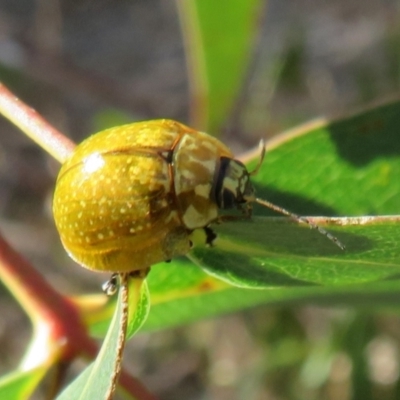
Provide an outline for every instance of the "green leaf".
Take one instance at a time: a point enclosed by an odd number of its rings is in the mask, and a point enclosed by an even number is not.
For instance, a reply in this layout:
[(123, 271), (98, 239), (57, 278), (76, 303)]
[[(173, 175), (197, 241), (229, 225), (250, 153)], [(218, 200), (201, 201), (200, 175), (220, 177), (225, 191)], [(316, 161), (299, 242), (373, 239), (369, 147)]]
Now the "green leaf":
[[(289, 208), (302, 215), (370, 215), (399, 214), (400, 209), (398, 177), (400, 173), (400, 145), (398, 129), (400, 123), (399, 102), (368, 110), (364, 113), (328, 124), (322, 122), (308, 125), (283, 137), (277, 139), (270, 147), (263, 167), (254, 180), (259, 196)], [(257, 206), (255, 215), (272, 215), (268, 211)]]
[(228, 0), (182, 0), (178, 1), (183, 32), (186, 43), (186, 53), (188, 58), (192, 103), (192, 124), (198, 128), (211, 132), (218, 132), (240, 91), (258, 27), (259, 15), (263, 2), (259, 0), (250, 0), (233, 2)]
[(122, 291), (120, 291), (118, 298), (117, 305), (110, 325), (108, 331), (96, 360), (87, 367), (57, 398), (59, 400), (83, 400), (104, 399), (111, 389), (111, 378), (114, 374), (116, 362), (117, 363), (122, 311), (123, 310), (122, 301)]
[[(261, 304), (316, 302), (320, 304), (349, 304), (366, 306), (399, 305), (400, 286), (399, 277), (400, 268), (398, 243), (400, 225), (398, 216), (392, 218), (332, 220), (332, 229), (324, 226), (346, 244), (346, 251), (341, 251), (323, 236), (302, 226), (280, 219), (270, 217), (224, 224), (214, 227), (219, 236), (215, 247), (209, 249), (202, 247), (195, 248), (191, 257), (215, 277), (207, 276), (204, 272), (184, 260), (177, 260), (172, 264), (155, 266), (149, 276), (149, 285), (152, 296), (152, 311), (144, 329), (156, 329)], [(400, 208), (400, 142), (398, 138), (398, 127), (400, 123), (400, 102), (394, 102), (330, 124), (320, 122), (311, 124), (281, 137), (271, 144), (260, 172), (254, 179), (259, 196), (304, 215), (340, 215), (397, 214)], [(271, 211), (256, 205), (254, 215), (271, 215)], [(233, 282), (237, 285), (256, 288), (260, 290), (241, 289), (229, 286)], [(257, 160), (249, 162), (253, 168)]]
[[(400, 190), (400, 143), (398, 131), (400, 124), (400, 102), (394, 102), (330, 124), (322, 122), (312, 123), (280, 137), (269, 145), (266, 159), (254, 180), (258, 195), (302, 215), (379, 215), (369, 218), (318, 220), (328, 231), (337, 236), (347, 247), (343, 252), (325, 237), (303, 225), (275, 216), (266, 208), (255, 206), (253, 222), (244, 220), (213, 226), (218, 235), (215, 246), (210, 248), (202, 246), (195, 247), (190, 257), (203, 267), (203, 269), (183, 258), (153, 266), (148, 278), (152, 309), (143, 329), (159, 329), (262, 304), (302, 303), (309, 302), (333, 305), (355, 305), (363, 307), (398, 306), (400, 297), (399, 228)], [(249, 161), (251, 170), (257, 162), (258, 150)], [(231, 282), (248, 289), (231, 286)], [(386, 214), (394, 214), (394, 217), (380, 217)]]
[(127, 330), (126, 337), (129, 338), (133, 336), (142, 326), (145, 322), (149, 314), (151, 305), (148, 287), (146, 280), (138, 279), (129, 279), (129, 314)]
[(49, 368), (46, 364), (45, 366), (40, 366), (31, 370), (27, 371), (21, 371), (17, 370), (0, 378), (0, 399), (25, 400), (30, 398), (32, 394)]
[(286, 286), (344, 285), (392, 278), (400, 275), (400, 249), (396, 244), (400, 235), (400, 218), (393, 218), (347, 219), (335, 220), (335, 224), (344, 223), (338, 235), (347, 247), (345, 251), (341, 250), (325, 237), (307, 227), (296, 225), (282, 218), (255, 218), (251, 221), (227, 224), (218, 228), (218, 241), (214, 249), (203, 247), (195, 248), (191, 258), (207, 272), (234, 285), (251, 288), (268, 288)]

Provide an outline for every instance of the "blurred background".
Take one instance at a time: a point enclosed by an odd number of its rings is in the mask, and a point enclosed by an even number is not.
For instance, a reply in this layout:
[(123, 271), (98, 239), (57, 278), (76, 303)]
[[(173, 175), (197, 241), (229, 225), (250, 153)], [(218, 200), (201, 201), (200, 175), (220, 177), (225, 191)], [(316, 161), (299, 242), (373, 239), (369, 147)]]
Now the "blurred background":
[[(172, 118), (204, 130), (190, 95), (193, 84), (187, 66), (188, 50), (185, 46), (185, 25), (181, 24), (179, 2), (170, 0), (0, 0), (0, 80), (63, 132), (77, 142), (92, 133), (110, 126), (141, 119)], [(390, 313), (370, 314), (348, 309), (329, 309), (311, 305), (297, 308), (262, 307), (165, 331), (139, 335), (129, 343), (125, 358), (127, 368), (139, 377), (161, 399), (270, 399), (274, 400), (351, 399), (400, 399), (399, 369), (400, 320)], [(222, 138), (238, 153), (254, 146), (261, 137), (269, 137), (314, 118), (343, 115), (364, 105), (396, 94), (400, 85), (400, 3), (394, 0), (345, 1), (289, 0), (272, 0), (260, 3), (254, 39), (249, 47), (249, 59), (235, 99), (223, 120), (209, 132)], [(0, 118), (0, 227), (5, 237), (39, 269), (54, 286), (69, 294), (97, 292), (106, 276), (86, 271), (70, 261), (61, 247), (51, 216), (52, 192), (59, 165), (8, 122)], [(16, 367), (30, 337), (29, 321), (4, 287), (0, 285), (0, 375)]]

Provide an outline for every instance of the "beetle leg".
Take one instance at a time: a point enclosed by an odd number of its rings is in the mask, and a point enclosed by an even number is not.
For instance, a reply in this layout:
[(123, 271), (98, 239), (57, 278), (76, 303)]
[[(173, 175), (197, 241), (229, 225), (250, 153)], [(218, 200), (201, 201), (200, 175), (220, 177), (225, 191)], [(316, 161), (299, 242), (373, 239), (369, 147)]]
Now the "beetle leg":
[(117, 292), (118, 288), (118, 273), (113, 273), (110, 278), (110, 279), (105, 282), (102, 286), (102, 290), (107, 296), (111, 296), (115, 294)]
[[(119, 285), (118, 278), (119, 274), (117, 273), (113, 273), (110, 278), (110, 279), (105, 282), (102, 286), (102, 290), (107, 296), (111, 296), (115, 294), (117, 292)], [(129, 273), (129, 276), (133, 278), (140, 278), (145, 279), (149, 272), (150, 272), (150, 268), (147, 268), (138, 270)], [(168, 263), (172, 260), (167, 260)]]
[(211, 247), (214, 245), (214, 241), (217, 237), (216, 233), (211, 228), (207, 226), (208, 227), (204, 227), (203, 229), (206, 235), (206, 245), (210, 246)]
[(139, 278), (143, 279), (147, 277), (147, 276), (150, 271), (150, 267), (146, 268), (130, 272), (130, 274), (129, 274), (131, 278)]

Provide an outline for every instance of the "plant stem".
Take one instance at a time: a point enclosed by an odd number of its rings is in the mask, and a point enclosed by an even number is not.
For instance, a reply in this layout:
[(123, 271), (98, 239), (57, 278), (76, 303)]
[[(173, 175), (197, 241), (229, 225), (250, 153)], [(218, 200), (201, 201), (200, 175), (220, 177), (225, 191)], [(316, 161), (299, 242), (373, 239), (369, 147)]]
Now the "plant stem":
[(61, 163), (67, 159), (75, 148), (75, 144), (50, 124), (33, 109), (21, 101), (0, 82), (0, 112), (23, 132)]
[(119, 274), (120, 287), (119, 289), (121, 293), (122, 308), (121, 317), (119, 323), (119, 335), (117, 345), (117, 353), (116, 360), (114, 368), (114, 372), (111, 378), (110, 392), (106, 396), (106, 400), (112, 400), (115, 392), (122, 367), (122, 363), (123, 353), (125, 346), (127, 325), (128, 321), (129, 303), (128, 304), (129, 289), (128, 282), (129, 276), (128, 272)]
[[(32, 359), (35, 355), (33, 362), (26, 363), (26, 369), (48, 362), (54, 363), (56, 357), (66, 361), (80, 355), (92, 359), (98, 354), (98, 345), (88, 334), (87, 330), (80, 319), (78, 311), (72, 302), (52, 288), (42, 276), (32, 265), (10, 246), (0, 233), (0, 279), (11, 292), (31, 319), (36, 331), (41, 326), (47, 338), (40, 338), (36, 343), (44, 343), (38, 353), (38, 348), (32, 349)], [(156, 399), (144, 386), (139, 380), (122, 371), (120, 379), (120, 384), (125, 391), (139, 400), (152, 400)], [(29, 358), (29, 351), (25, 358)], [(37, 357), (40, 352), (40, 358)]]
[(87, 336), (86, 328), (81, 321), (77, 310), (69, 300), (50, 286), (40, 273), (35, 270), (33, 266), (9, 245), (0, 234), (0, 278), (29, 316), (35, 328), (42, 327), (43, 332), (51, 338), (50, 342), (53, 349), (47, 349), (53, 353), (57, 344), (63, 346), (64, 358), (69, 358), (82, 353), (93, 358), (97, 352), (97, 344)]

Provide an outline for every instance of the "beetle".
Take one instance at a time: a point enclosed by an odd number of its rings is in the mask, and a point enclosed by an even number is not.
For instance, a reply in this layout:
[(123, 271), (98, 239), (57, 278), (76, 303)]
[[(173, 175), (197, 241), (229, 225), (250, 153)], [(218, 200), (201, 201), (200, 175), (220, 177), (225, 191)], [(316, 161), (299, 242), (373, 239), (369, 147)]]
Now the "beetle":
[(249, 172), (224, 144), (212, 136), (195, 130), (175, 121), (164, 119), (133, 123), (108, 129), (91, 136), (78, 145), (70, 158), (63, 164), (58, 176), (53, 201), (53, 210), (56, 226), (66, 251), (76, 262), (89, 269), (116, 273), (146, 270), (154, 264), (187, 254), (192, 247), (191, 234), (196, 229), (205, 229), (208, 244), (212, 244), (215, 235), (210, 227), (212, 223), (224, 221), (230, 216), (221, 216), (222, 210), (239, 209), (245, 217), (252, 217), (252, 203), (257, 202), (317, 229), (342, 248), (342, 244), (333, 236), (307, 219), (299, 216), (256, 196), (249, 176), (256, 173), (264, 157), (265, 149), (263, 144), (259, 164), (255, 171)]

